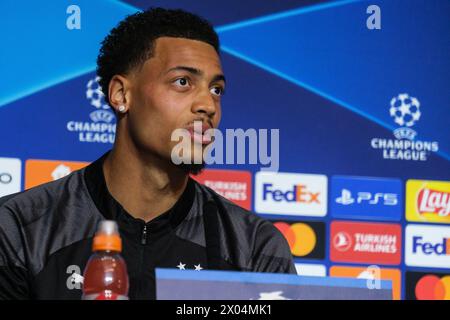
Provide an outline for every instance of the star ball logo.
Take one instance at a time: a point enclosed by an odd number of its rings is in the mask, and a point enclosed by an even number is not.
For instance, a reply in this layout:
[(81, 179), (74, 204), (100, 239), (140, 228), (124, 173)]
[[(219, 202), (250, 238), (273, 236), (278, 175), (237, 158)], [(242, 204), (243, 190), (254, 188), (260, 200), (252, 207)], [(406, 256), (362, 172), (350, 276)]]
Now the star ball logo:
[(436, 273), (430, 273), (416, 272), (406, 271), (406, 299), (411, 300), (450, 300), (450, 274)]
[(293, 256), (298, 257), (312, 259), (324, 259), (325, 253), (325, 243), (324, 239), (325, 231), (325, 224), (322, 222), (309, 222), (303, 221), (299, 222), (279, 221), (273, 222), (274, 226), (284, 235), (290, 247)]
[(420, 107), (420, 103), (415, 97), (411, 97), (407, 94), (399, 94), (398, 96), (392, 98), (390, 104), (391, 106), (389, 110), (391, 116), (398, 125), (403, 126), (402, 130), (394, 133), (400, 138), (404, 137), (414, 139), (416, 133), (413, 129), (405, 130), (411, 127), (419, 120), (421, 116)]
[(94, 79), (90, 79), (86, 86), (86, 99), (89, 101), (90, 105), (96, 109), (89, 114), (90, 121), (71, 121), (67, 122), (66, 127), (69, 132), (74, 132), (78, 133), (78, 141), (85, 143), (95, 143), (112, 144), (114, 143), (116, 128), (115, 117), (109, 106), (104, 102), (104, 95), (98, 82), (100, 79), (98, 76)]
[(419, 121), (422, 116), (421, 105), (419, 101), (416, 97), (411, 96), (407, 93), (402, 93), (391, 99), (390, 104), (389, 113), (395, 122), (399, 127), (393, 131), (394, 137), (397, 139), (371, 138), (371, 147), (374, 149), (382, 149), (383, 159), (396, 160), (426, 161), (430, 153), (439, 151), (439, 145), (437, 141), (426, 141), (416, 140), (417, 132), (411, 128)]

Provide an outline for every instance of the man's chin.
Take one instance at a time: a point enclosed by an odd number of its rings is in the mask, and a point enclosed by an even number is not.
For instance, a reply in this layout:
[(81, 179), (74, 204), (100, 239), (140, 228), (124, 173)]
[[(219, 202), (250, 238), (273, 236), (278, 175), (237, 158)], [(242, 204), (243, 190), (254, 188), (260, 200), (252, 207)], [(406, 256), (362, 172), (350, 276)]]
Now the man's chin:
[(206, 164), (204, 162), (200, 164), (187, 164), (183, 163), (178, 165), (177, 166), (182, 169), (185, 173), (195, 175), (199, 174), (205, 168)]

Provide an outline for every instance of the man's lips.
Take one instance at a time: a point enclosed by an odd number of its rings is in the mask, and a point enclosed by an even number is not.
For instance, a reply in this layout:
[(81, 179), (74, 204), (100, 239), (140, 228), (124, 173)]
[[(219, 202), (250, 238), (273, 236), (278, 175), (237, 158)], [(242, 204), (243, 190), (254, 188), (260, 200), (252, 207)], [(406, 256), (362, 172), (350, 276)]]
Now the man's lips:
[(212, 142), (212, 137), (210, 133), (205, 131), (212, 128), (211, 127), (211, 126), (207, 124), (203, 123), (198, 123), (200, 124), (193, 124), (187, 127), (186, 130), (188, 131), (195, 142), (203, 144), (208, 144)]

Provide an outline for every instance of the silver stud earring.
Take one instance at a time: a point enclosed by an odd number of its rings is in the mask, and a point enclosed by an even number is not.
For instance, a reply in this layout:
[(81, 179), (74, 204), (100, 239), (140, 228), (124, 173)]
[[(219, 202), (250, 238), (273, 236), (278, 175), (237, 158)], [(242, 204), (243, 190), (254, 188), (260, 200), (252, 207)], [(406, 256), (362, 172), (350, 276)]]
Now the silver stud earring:
[(127, 108), (123, 105), (121, 105), (118, 107), (118, 111), (122, 113), (124, 113), (126, 109)]

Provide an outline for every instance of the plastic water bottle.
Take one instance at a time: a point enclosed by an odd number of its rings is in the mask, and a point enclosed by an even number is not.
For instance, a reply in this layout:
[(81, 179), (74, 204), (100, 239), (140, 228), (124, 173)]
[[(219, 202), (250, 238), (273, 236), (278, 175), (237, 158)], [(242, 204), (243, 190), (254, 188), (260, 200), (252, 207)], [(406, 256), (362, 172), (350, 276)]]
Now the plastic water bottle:
[(120, 254), (122, 250), (122, 244), (117, 225), (115, 221), (109, 220), (100, 221), (97, 231), (93, 240), (93, 253), (88, 262), (84, 272), (83, 293), (82, 300), (128, 300), (128, 292), (129, 286), (128, 275), (125, 261)]

